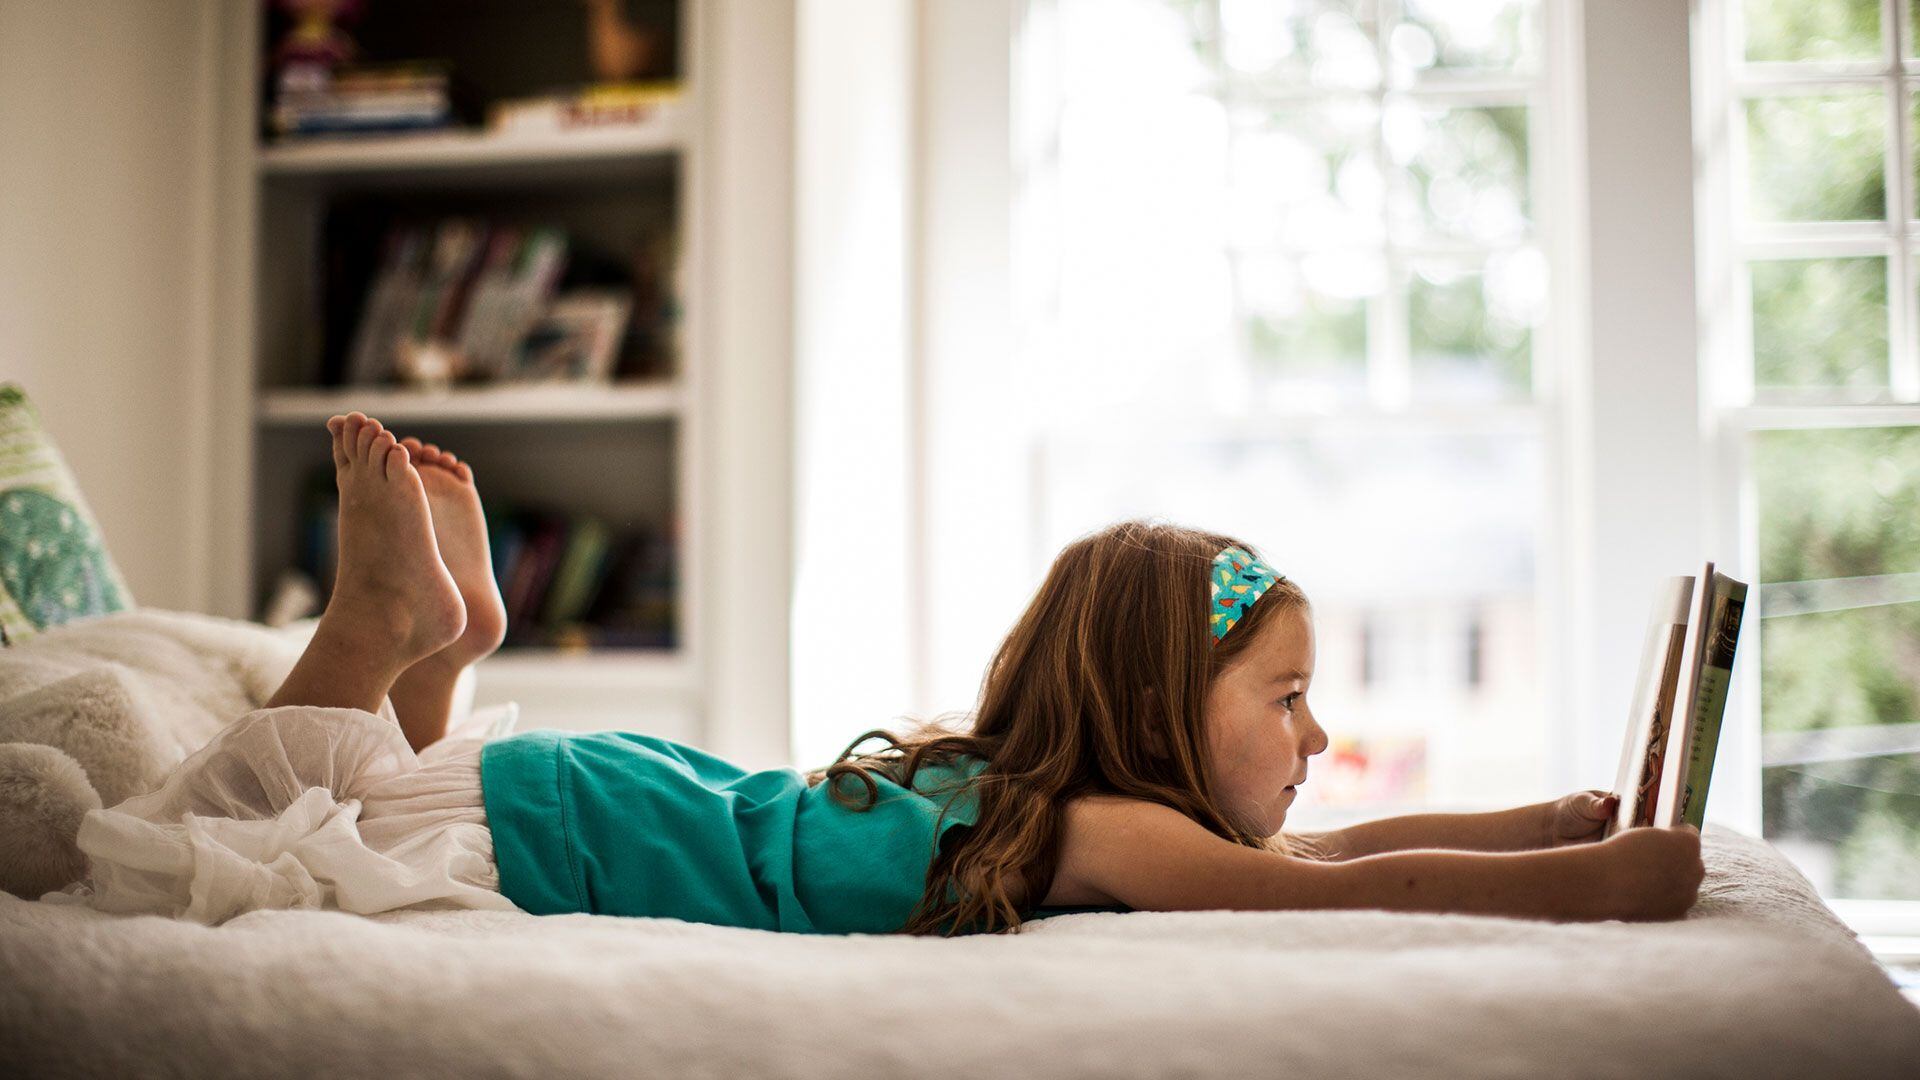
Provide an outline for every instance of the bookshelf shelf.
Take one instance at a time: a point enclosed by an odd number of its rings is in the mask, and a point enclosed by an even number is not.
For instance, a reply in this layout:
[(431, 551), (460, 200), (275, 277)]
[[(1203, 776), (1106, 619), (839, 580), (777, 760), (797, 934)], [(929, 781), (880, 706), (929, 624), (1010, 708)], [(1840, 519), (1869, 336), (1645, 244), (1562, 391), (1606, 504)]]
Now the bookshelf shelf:
[(681, 151), (687, 144), (685, 127), (676, 111), (669, 110), (642, 126), (536, 135), (496, 134), (479, 130), (383, 136), (357, 136), (307, 140), (264, 146), (258, 152), (258, 168), (263, 176), (318, 176), (365, 173), (420, 174), (424, 176), (461, 171), (483, 171), (502, 167), (559, 165), (664, 158)]
[(261, 393), (258, 418), (267, 425), (292, 426), (323, 423), (331, 415), (358, 410), (385, 420), (413, 422), (517, 423), (662, 419), (680, 416), (684, 408), (684, 395), (679, 384), (666, 380), (622, 385), (525, 384), (456, 389), (438, 392), (358, 387), (330, 389), (274, 389)]

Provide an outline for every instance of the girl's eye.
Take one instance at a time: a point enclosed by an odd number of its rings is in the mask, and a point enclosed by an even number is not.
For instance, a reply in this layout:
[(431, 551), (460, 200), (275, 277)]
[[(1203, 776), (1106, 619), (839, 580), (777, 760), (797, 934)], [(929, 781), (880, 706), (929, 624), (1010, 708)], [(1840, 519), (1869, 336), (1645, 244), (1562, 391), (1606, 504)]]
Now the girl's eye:
[(1299, 692), (1294, 692), (1282, 698), (1279, 703), (1291, 710), (1294, 706), (1294, 702), (1303, 695)]

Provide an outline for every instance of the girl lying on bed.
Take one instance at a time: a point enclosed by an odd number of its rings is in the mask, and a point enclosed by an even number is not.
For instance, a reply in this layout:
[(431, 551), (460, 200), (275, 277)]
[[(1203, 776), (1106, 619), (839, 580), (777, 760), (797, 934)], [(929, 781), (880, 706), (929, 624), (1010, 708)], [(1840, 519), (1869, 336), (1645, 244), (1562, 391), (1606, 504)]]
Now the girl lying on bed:
[(242, 718), (181, 764), (159, 791), (89, 814), (80, 834), (92, 879), (50, 896), (111, 910), (164, 912), (214, 923), (260, 907), (332, 907), (364, 913), (440, 906), (652, 916), (788, 931), (941, 933), (1009, 928), (1059, 910), (1372, 908), (1562, 919), (1675, 919), (1693, 904), (1703, 872), (1697, 831), (1643, 827), (1600, 840), (1613, 797), (1597, 791), (1489, 814), (1412, 814), (1315, 834), (1281, 832), (1298, 787), (1328, 741), (1307, 700), (1316, 657), (1309, 601), (1237, 539), (1164, 524), (1125, 521), (1068, 545), (989, 664), (972, 726), (862, 735), (827, 769), (746, 771), (692, 748), (635, 733), (530, 731), (489, 740), (448, 728), (456, 678), (501, 643), (506, 628), (472, 471), (448, 452), (391, 434), (358, 412), (329, 421), (341, 500), (338, 583), (308, 647), (266, 708)]

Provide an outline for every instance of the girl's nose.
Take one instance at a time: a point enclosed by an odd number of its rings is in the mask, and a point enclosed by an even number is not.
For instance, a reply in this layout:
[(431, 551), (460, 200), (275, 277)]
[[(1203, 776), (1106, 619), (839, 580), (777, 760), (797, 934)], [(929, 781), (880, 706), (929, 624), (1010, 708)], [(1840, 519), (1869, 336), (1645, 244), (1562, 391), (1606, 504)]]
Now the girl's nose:
[(1311, 756), (1316, 755), (1326, 750), (1330, 740), (1325, 730), (1309, 712), (1308, 717), (1310, 729), (1304, 748), (1305, 756)]

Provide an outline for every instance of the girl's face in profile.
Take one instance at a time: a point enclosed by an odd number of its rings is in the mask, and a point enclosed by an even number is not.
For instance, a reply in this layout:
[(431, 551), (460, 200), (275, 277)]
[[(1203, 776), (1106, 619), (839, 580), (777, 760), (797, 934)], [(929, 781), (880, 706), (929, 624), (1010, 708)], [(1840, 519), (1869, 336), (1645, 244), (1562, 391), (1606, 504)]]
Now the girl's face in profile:
[(1306, 696), (1316, 658), (1310, 612), (1296, 607), (1271, 620), (1232, 666), (1219, 675), (1209, 690), (1206, 707), (1207, 750), (1223, 809), (1241, 829), (1265, 837), (1279, 832), (1296, 795), (1296, 787), (1307, 779), (1308, 758), (1323, 751), (1329, 743), (1325, 732), (1313, 718)]

